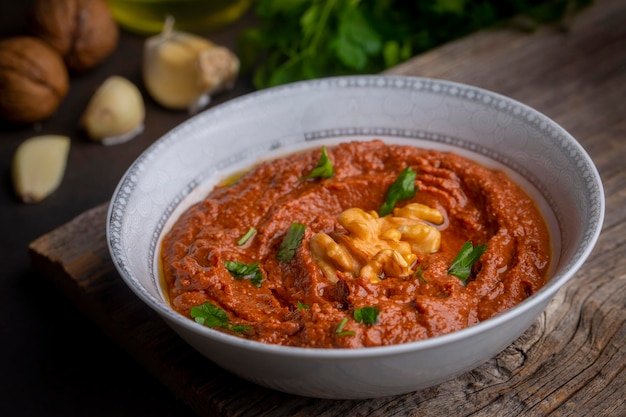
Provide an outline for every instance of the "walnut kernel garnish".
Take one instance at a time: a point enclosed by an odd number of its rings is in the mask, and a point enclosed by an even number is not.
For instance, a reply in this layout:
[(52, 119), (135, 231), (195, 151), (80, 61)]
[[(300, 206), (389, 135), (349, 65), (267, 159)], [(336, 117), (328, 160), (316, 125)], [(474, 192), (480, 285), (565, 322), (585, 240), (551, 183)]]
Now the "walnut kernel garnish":
[(348, 276), (369, 278), (374, 283), (387, 276), (401, 277), (410, 275), (417, 260), (417, 253), (433, 253), (438, 251), (441, 241), (440, 231), (432, 224), (442, 224), (444, 220), (443, 214), (437, 210), (418, 203), (411, 203), (404, 207), (394, 209), (393, 214), (381, 217), (375, 212), (368, 213), (359, 208), (350, 208), (339, 215), (338, 220), (348, 233), (338, 233), (331, 236), (325, 233), (318, 233), (311, 238), (310, 247), (312, 256), (326, 277), (332, 282), (337, 282), (337, 270)]

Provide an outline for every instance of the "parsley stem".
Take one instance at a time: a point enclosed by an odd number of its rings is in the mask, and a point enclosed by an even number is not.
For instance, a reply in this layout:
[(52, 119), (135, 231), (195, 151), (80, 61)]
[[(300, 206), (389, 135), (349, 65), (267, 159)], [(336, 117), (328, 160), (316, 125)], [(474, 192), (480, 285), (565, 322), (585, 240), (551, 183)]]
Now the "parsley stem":
[(237, 245), (240, 246), (244, 245), (256, 232), (256, 230), (254, 227), (250, 227), (246, 233), (237, 241)]
[(338, 325), (336, 329), (336, 333), (341, 333), (343, 329), (348, 321), (348, 318), (346, 317), (344, 317)]
[(313, 37), (307, 50), (310, 50), (311, 55), (315, 54), (318, 45), (322, 36), (324, 33), (324, 29), (327, 24), (330, 15), (335, 6), (336, 0), (328, 0), (324, 5), (322, 12), (318, 21), (317, 28), (314, 33)]

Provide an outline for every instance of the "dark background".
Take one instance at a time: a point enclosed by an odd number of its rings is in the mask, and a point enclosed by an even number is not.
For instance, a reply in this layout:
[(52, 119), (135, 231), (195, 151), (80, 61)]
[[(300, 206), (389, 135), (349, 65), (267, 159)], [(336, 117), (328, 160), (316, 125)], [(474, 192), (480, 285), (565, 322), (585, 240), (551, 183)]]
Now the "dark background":
[[(16, 126), (0, 121), (0, 167), (1, 171), (0, 202), (0, 264), (2, 268), (0, 279), (0, 414), (6, 416), (166, 416), (192, 415), (191, 409), (147, 373), (75, 308), (57, 289), (31, 267), (27, 244), (87, 210), (109, 200), (121, 176), (136, 157), (158, 138), (189, 117), (188, 113), (165, 110), (150, 100), (141, 82), (141, 54), (145, 38), (122, 31), (117, 49), (103, 64), (85, 74), (71, 76), (69, 93), (54, 116), (43, 122), (26, 126)], [(123, 76), (134, 82), (142, 91), (147, 110), (145, 131), (139, 136), (124, 144), (108, 147), (86, 140), (77, 129), (79, 119), (90, 97), (103, 80), (114, 74)], [(15, 196), (11, 180), (11, 163), (15, 150), (24, 139), (41, 134), (62, 134), (71, 136), (71, 148), (65, 176), (59, 190), (38, 204), (23, 204)], [(26, 34), (26, 16), (32, 1), (0, 0), (0, 38)], [(237, 35), (242, 28), (250, 24), (250, 15), (239, 22), (209, 35), (211, 40), (234, 49)], [(246, 77), (241, 76), (233, 90), (214, 97), (212, 106), (253, 89)]]

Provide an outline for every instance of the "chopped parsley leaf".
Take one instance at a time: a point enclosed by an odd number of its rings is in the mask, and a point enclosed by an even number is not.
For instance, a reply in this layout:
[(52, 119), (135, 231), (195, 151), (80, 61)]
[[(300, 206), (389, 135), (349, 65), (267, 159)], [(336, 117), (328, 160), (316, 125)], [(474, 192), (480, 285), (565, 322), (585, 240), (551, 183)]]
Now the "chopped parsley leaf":
[(361, 322), (367, 325), (373, 325), (377, 323), (378, 319), (379, 312), (378, 308), (371, 306), (365, 307), (359, 309), (355, 309), (353, 314), (354, 318), (357, 322)]
[(398, 201), (411, 198), (415, 195), (416, 191), (415, 184), (416, 172), (409, 166), (402, 171), (388, 189), (385, 201), (379, 211), (379, 216), (382, 217), (391, 213), (392, 213), (393, 209)]
[(448, 270), (448, 274), (455, 276), (460, 279), (463, 285), (466, 286), (472, 270), (472, 267), (475, 263), (485, 251), (487, 249), (487, 245), (485, 244), (474, 247), (471, 241), (467, 241), (463, 246), (453, 261)]
[(334, 176), (334, 168), (331, 161), (328, 156), (325, 146), (322, 146), (322, 152), (319, 159), (317, 166), (307, 175), (301, 178), (303, 179), (318, 178), (330, 178)]
[(253, 326), (239, 325), (231, 325), (227, 313), (222, 309), (208, 302), (204, 302), (202, 305), (191, 307), (191, 317), (198, 323), (206, 326), (210, 328), (222, 328), (238, 333), (244, 333), (251, 329)]
[(246, 264), (241, 262), (235, 261), (225, 261), (225, 267), (235, 279), (250, 279), (251, 283), (257, 287), (261, 286), (264, 280), (263, 276), (257, 262), (250, 264)]
[(286, 262), (290, 262), (294, 257), (297, 250), (300, 246), (303, 238), (306, 227), (306, 225), (295, 222), (291, 224), (291, 225), (288, 231), (282, 241), (276, 256), (279, 261)]
[(300, 309), (308, 309), (311, 308), (307, 305), (302, 303), (303, 302), (297, 301), (297, 308)]
[(229, 325), (228, 330), (229, 330), (236, 333), (243, 334), (247, 333), (248, 331), (252, 329), (252, 326), (246, 325)]

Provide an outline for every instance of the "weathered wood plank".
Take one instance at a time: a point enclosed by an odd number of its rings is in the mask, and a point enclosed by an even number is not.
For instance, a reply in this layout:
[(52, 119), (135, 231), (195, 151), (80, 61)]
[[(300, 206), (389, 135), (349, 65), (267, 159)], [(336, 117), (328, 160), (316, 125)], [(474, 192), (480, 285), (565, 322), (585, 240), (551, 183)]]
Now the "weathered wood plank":
[(531, 328), (499, 355), (471, 372), (432, 388), (400, 396), (361, 401), (337, 401), (302, 398), (268, 390), (242, 380), (218, 368), (191, 349), (125, 286), (114, 269), (108, 254), (104, 234), (106, 204), (97, 207), (31, 243), (30, 251), (33, 264), (55, 283), (62, 292), (155, 376), (200, 415), (217, 416), (333, 416), (356, 415), (431, 416), (563, 416), (574, 415), (617, 416), (626, 415), (626, 259), (626, 166), (626, 2), (619, 0), (597, 0), (594, 6), (576, 17), (567, 33), (546, 27), (531, 35), (504, 29), (481, 32), (437, 49), (390, 70), (391, 74), (416, 75), (448, 79), (484, 87), (520, 100), (538, 109), (567, 128), (590, 153), (602, 176), (607, 197), (607, 210), (603, 232), (592, 255), (575, 277), (562, 289)]

